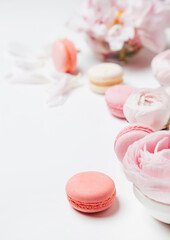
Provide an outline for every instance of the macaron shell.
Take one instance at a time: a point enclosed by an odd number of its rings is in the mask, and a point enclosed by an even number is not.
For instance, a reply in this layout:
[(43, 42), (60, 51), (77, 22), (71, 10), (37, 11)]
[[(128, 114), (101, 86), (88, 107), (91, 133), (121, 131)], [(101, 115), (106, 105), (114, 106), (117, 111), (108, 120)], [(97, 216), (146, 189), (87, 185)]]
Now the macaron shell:
[(89, 83), (89, 88), (94, 92), (98, 94), (105, 94), (106, 91), (108, 87), (101, 87), (94, 85), (90, 82)]
[(105, 99), (108, 107), (112, 115), (113, 115), (119, 118), (126, 119), (123, 112), (123, 108), (124, 104), (131, 93), (133, 92), (134, 88), (134, 87), (127, 85), (121, 84), (119, 85), (113, 86), (107, 89), (107, 90), (105, 94)]
[(120, 106), (115, 107), (114, 105), (114, 108), (111, 104), (110, 106), (110, 103), (107, 102), (107, 105), (111, 114), (112, 115), (118, 118), (122, 119), (126, 119), (123, 112), (123, 108)]
[(72, 42), (67, 39), (62, 39), (64, 40), (59, 40), (55, 41), (52, 47), (52, 57), (54, 64), (55, 68), (60, 72), (71, 73), (73, 73), (76, 67), (77, 59), (76, 54), (76, 50)]
[(100, 94), (104, 94), (108, 88), (112, 86), (117, 84), (121, 84), (123, 81), (123, 71), (122, 67), (117, 64), (111, 63), (102, 63), (92, 67), (89, 69), (87, 74), (89, 82), (89, 85), (92, 91), (93, 91)]
[(75, 47), (73, 43), (67, 39), (64, 39), (63, 42), (65, 45), (66, 50), (67, 48), (69, 59), (70, 57), (69, 63), (70, 63), (69, 67), (67, 71), (71, 73), (73, 73), (74, 72), (76, 68), (77, 58), (77, 53)]
[(66, 191), (67, 195), (74, 199), (78, 201), (82, 201), (88, 203), (106, 200), (107, 199), (114, 193), (115, 189), (115, 185), (112, 179), (106, 175), (102, 173), (98, 172), (92, 172), (87, 172), (79, 173), (73, 176), (68, 182), (66, 186)]
[(129, 146), (135, 142), (141, 139), (147, 135), (155, 131), (153, 129), (144, 126), (138, 125), (132, 125), (123, 129), (118, 135), (115, 141), (114, 147), (115, 151), (116, 154), (119, 160), (122, 161), (124, 157)]
[(52, 57), (54, 64), (55, 68), (60, 72), (67, 72), (68, 64), (68, 53), (67, 53), (64, 45), (62, 40), (58, 40), (54, 42), (52, 48)]
[(120, 78), (121, 80), (123, 75), (123, 71), (122, 67), (117, 64), (111, 63), (102, 63), (97, 65), (96, 65), (92, 67), (89, 69), (87, 74), (90, 81), (97, 83), (101, 83), (108, 82), (106, 83), (115, 82), (119, 82)]

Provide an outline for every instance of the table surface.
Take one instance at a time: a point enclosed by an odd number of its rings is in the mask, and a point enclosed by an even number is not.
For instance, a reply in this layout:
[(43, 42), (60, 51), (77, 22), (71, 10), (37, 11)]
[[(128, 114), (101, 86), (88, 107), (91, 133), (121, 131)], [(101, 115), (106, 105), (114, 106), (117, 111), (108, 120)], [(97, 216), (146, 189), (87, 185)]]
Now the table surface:
[[(112, 117), (109, 113), (103, 96), (92, 93), (89, 89), (87, 84), (73, 91), (64, 105), (56, 108), (49, 108), (46, 104), (46, 93), (47, 87), (43, 85), (9, 85), (4, 78), (4, 72), (8, 70), (8, 64), (4, 58), (8, 43), (15, 40), (23, 43), (40, 45), (46, 42), (53, 41), (57, 38), (67, 37), (73, 40), (76, 46), (81, 52), (78, 57), (78, 68), (83, 73), (82, 82), (87, 82), (85, 74), (89, 67), (98, 62), (90, 51), (81, 34), (74, 33), (65, 27), (65, 22), (74, 12), (80, 2), (79, 0), (70, 1), (66, 0), (32, 0), (28, 1), (16, 0), (2, 0), (0, 4), (0, 90), (0, 240), (50, 240), (57, 239), (90, 240), (94, 239), (99, 240), (125, 239), (136, 240), (150, 239), (151, 240), (170, 240), (170, 225), (163, 224), (151, 217), (147, 211), (134, 197), (131, 183), (125, 178), (120, 164), (115, 155), (113, 147), (115, 137), (122, 128), (127, 125), (128, 122)], [(117, 197), (113, 206), (109, 209), (101, 213), (88, 215), (79, 213), (71, 208), (67, 201), (65, 193), (65, 184), (74, 173), (91, 170), (104, 172), (114, 179), (117, 190)], [(136, 87), (157, 87), (158, 85), (151, 72), (150, 63), (153, 55), (143, 50), (133, 59), (124, 66), (124, 81)]]

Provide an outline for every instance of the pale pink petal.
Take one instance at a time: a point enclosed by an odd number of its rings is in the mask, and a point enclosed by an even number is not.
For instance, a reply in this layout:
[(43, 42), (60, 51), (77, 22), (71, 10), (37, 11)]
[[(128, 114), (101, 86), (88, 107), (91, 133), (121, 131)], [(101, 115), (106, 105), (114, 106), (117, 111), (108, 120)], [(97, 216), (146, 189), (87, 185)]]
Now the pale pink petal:
[(128, 98), (124, 105), (124, 109), (123, 109), (125, 117), (131, 124), (136, 123), (144, 124), (149, 126), (156, 130), (160, 130), (164, 128), (167, 124), (169, 120), (170, 116), (170, 98), (169, 96), (164, 89), (160, 88), (158, 89), (136, 89)]
[(163, 30), (157, 31), (157, 30), (153, 32), (148, 30), (139, 29), (138, 31), (138, 35), (143, 46), (144, 46), (148, 49), (153, 52), (158, 53), (164, 50), (166, 46), (166, 39), (165, 32), (161, 31)]
[(159, 82), (161, 85), (166, 86), (170, 86), (170, 49), (169, 49), (156, 56), (153, 60), (151, 65), (153, 73), (155, 77)]
[(170, 131), (162, 131), (158, 132), (152, 133), (131, 145), (128, 149), (122, 163), (124, 168), (125, 173), (130, 181), (132, 181), (134, 185), (138, 187), (141, 192), (150, 198), (154, 200), (159, 201), (163, 203), (170, 204)]
[(50, 79), (42, 73), (37, 71), (24, 71), (17, 69), (12, 69), (14, 70), (6, 75), (6, 79), (9, 83), (14, 84), (43, 84), (50, 83)]
[(62, 74), (57, 73), (52, 76), (54, 81), (52, 83), (50, 86), (48, 99), (47, 102), (47, 103), (49, 107), (53, 107), (61, 105), (65, 102), (68, 96), (72, 89), (77, 87), (80, 86), (80, 80), (79, 82), (80, 77), (80, 73), (76, 76), (70, 75), (71, 74), (60, 73)]

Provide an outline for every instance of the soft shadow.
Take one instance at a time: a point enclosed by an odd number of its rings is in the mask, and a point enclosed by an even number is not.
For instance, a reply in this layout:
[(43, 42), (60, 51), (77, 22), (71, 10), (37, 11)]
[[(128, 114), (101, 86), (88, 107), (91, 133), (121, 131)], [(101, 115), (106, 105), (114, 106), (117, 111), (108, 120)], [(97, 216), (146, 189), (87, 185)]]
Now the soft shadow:
[(109, 62), (113, 62), (118, 64), (122, 66), (122, 67), (126, 67), (132, 69), (139, 70), (147, 68), (150, 68), (151, 62), (153, 58), (156, 54), (144, 48), (142, 49), (135, 55), (131, 57), (127, 58), (127, 60), (126, 61), (122, 61), (122, 62), (115, 59), (111, 60), (109, 60)]
[(76, 75), (75, 76), (79, 74), (80, 73), (82, 73), (82, 70), (81, 69), (77, 67), (73, 73), (72, 74), (72, 75)]
[(120, 207), (119, 201), (118, 198), (115, 198), (113, 205), (108, 209), (104, 211), (96, 213), (83, 213), (76, 210), (78, 212), (83, 215), (88, 216), (86, 217), (99, 218), (107, 218), (112, 216), (116, 214), (118, 211)]
[(170, 224), (162, 222), (161, 221), (154, 218), (153, 218), (155, 222), (157, 222), (162, 228), (167, 230), (170, 231)]
[(151, 52), (146, 49), (142, 49), (142, 50), (130, 59), (126, 60), (128, 61), (123, 65), (126, 66), (128, 68), (137, 69), (135, 70), (140, 70), (146, 68), (150, 68), (151, 62), (153, 58), (155, 55), (155, 54)]

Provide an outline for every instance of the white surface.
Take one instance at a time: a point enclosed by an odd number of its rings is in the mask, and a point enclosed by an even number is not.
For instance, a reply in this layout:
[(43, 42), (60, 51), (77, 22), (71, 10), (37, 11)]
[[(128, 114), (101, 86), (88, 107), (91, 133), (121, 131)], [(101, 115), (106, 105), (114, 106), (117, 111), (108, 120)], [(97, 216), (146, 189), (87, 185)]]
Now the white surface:
[[(113, 147), (115, 136), (127, 123), (111, 116), (108, 111), (103, 96), (97, 95), (91, 92), (86, 85), (72, 92), (67, 102), (61, 107), (49, 109), (46, 105), (46, 86), (34, 86), (10, 85), (5, 82), (3, 75), (5, 71), (3, 54), (9, 41), (16, 40), (23, 42), (41, 44), (57, 38), (68, 37), (74, 40), (77, 48), (82, 50), (78, 58), (78, 65), (83, 73), (97, 61), (87, 47), (82, 36), (72, 32), (63, 27), (65, 22), (72, 14), (80, 1), (76, 0), (71, 1), (65, 0), (31, 0), (27, 1), (17, 0), (0, 0), (0, 7), (0, 126), (0, 240), (51, 240), (56, 239), (87, 240), (121, 240), (125, 239), (134, 240), (150, 239), (151, 240), (170, 240), (170, 226), (159, 222), (153, 219), (133, 195), (132, 184), (127, 181), (123, 173), (120, 165), (114, 153)], [(81, 214), (75, 211), (69, 206), (65, 194), (65, 183), (75, 173), (87, 170), (103, 171), (114, 179), (117, 190), (117, 198), (112, 208), (102, 213), (90, 215)], [(149, 67), (151, 56), (142, 51), (134, 60), (125, 66), (125, 82), (137, 87), (154, 87), (158, 86), (152, 75)]]

